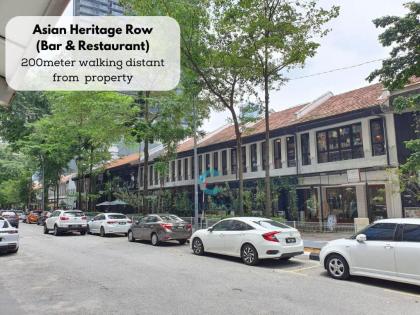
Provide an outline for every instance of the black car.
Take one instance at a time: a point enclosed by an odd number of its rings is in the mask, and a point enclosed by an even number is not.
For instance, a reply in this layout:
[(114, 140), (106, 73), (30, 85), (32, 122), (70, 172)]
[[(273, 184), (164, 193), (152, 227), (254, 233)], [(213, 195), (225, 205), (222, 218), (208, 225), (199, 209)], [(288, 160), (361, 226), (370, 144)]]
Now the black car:
[(0, 213), (0, 216), (7, 219), (11, 226), (18, 228), (19, 226), (19, 216), (16, 212), (12, 211), (5, 210)]

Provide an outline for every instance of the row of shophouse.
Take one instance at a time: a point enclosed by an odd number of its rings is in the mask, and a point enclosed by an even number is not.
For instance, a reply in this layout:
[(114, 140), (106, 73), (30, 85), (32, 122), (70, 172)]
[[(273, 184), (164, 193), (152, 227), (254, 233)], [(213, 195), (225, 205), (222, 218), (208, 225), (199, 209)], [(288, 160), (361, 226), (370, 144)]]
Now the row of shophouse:
[[(352, 222), (356, 218), (368, 218), (372, 221), (379, 218), (411, 216), (420, 216), (418, 196), (400, 191), (399, 178), (396, 172), (398, 166), (404, 163), (409, 153), (404, 145), (404, 141), (418, 137), (415, 130), (413, 113), (395, 114), (389, 106), (397, 96), (420, 92), (420, 80), (416, 79), (402, 90), (391, 94), (378, 83), (337, 95), (328, 92), (312, 102), (272, 113), (270, 119), (269, 168), (273, 181), (293, 183), (293, 195), (296, 200), (291, 200), (290, 189), (280, 185), (273, 201), (273, 212), (282, 214), (288, 219), (315, 222), (328, 220), (332, 215), (338, 223)], [(217, 202), (217, 187), (234, 190), (238, 187), (235, 136), (233, 126), (228, 125), (204, 136), (198, 142), (198, 160), (200, 180), (206, 182), (200, 185), (200, 211), (208, 208), (205, 190), (212, 189), (212, 196)], [(161, 190), (172, 193), (185, 192), (192, 204), (194, 196), (194, 168), (193, 139), (187, 139), (178, 145), (176, 158), (168, 163), (169, 172), (162, 178), (153, 164), (163, 151), (162, 147), (154, 148), (150, 154), (148, 186), (152, 193)], [(254, 192), (264, 178), (265, 121), (262, 119), (246, 129), (243, 136), (243, 161), (245, 188)], [(116, 177), (121, 185), (133, 191), (143, 188), (143, 166), (138, 173), (138, 166), (144, 164), (140, 153), (135, 153), (108, 163), (103, 173), (95, 179), (98, 190), (103, 189), (105, 182)], [(76, 181), (85, 181), (90, 179), (72, 178)], [(75, 185), (83, 189), (85, 185)], [(221, 203), (229, 203), (222, 198)], [(140, 172), (140, 181), (136, 179)]]

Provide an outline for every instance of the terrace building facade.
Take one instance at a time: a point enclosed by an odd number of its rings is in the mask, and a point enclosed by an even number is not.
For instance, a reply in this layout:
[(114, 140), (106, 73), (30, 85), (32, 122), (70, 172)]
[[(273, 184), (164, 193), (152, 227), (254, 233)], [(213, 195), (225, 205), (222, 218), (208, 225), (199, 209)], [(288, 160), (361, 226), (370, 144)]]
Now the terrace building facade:
[[(403, 142), (416, 137), (413, 113), (395, 114), (389, 106), (397, 96), (420, 92), (420, 80), (416, 79), (402, 90), (391, 94), (378, 83), (337, 95), (327, 93), (310, 103), (297, 106), (270, 114), (269, 168), (273, 182), (279, 184), (273, 186), (273, 212), (282, 215), (287, 219), (309, 222), (326, 222), (330, 220), (339, 223), (352, 223), (355, 218), (367, 218), (371, 221), (382, 218), (410, 216), (420, 216), (420, 206), (415, 196), (400, 192), (397, 168), (407, 159), (408, 153)], [(218, 198), (218, 190), (213, 188), (222, 186), (232, 191), (238, 187), (234, 126), (226, 126), (203, 137), (198, 143), (198, 158), (200, 182), (200, 209), (208, 209), (206, 191), (210, 187), (216, 202), (229, 203), (224, 197)], [(165, 190), (171, 192), (186, 191), (189, 199), (193, 201), (194, 170), (193, 139), (188, 139), (178, 145), (176, 160), (169, 161), (169, 173), (161, 177), (152, 163), (160, 155), (162, 148), (154, 148), (150, 157), (148, 186), (151, 191)], [(245, 186), (255, 200), (256, 187), (264, 180), (264, 160), (265, 122), (263, 118), (250, 127), (243, 134), (243, 162)], [(106, 167), (106, 171), (98, 179), (99, 188), (112, 177), (118, 178), (123, 185), (131, 190), (143, 189), (142, 167), (138, 173), (139, 153), (110, 162)], [(231, 201), (229, 206), (235, 210)], [(290, 184), (286, 188), (284, 181)], [(136, 180), (140, 173), (140, 181)]]

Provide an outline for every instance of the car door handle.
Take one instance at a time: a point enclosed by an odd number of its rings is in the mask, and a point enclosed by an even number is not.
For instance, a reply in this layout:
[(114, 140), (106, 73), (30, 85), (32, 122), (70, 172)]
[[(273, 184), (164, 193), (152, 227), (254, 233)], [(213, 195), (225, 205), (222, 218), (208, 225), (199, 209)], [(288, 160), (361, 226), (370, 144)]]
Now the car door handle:
[(387, 244), (383, 247), (386, 249), (392, 249), (393, 247), (391, 244)]

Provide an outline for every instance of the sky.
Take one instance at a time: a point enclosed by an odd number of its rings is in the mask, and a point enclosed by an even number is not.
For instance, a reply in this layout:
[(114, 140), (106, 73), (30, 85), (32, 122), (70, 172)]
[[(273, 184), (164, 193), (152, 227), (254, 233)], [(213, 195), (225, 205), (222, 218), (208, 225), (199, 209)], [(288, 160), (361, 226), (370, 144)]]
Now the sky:
[[(332, 30), (326, 36), (320, 40), (320, 46), (315, 56), (307, 61), (304, 68), (295, 69), (285, 75), (289, 78), (295, 78), (345, 67), (356, 65), (370, 61), (388, 57), (389, 49), (382, 47), (378, 40), (378, 36), (383, 29), (377, 29), (372, 22), (373, 19), (387, 15), (403, 15), (408, 11), (402, 6), (409, 0), (319, 0), (319, 6), (326, 9), (336, 5), (340, 7), (340, 13), (338, 17), (328, 23), (327, 27)], [(338, 94), (344, 92), (368, 85), (366, 78), (371, 72), (381, 66), (381, 62), (379, 61), (348, 69), (312, 77), (288, 81), (279, 91), (271, 91), (270, 96), (270, 109), (276, 111), (300, 104), (309, 102), (330, 91), (334, 94)], [(209, 119), (204, 122), (203, 130), (210, 132), (226, 124), (229, 116), (229, 112), (216, 112), (212, 111)], [(63, 15), (72, 15), (72, 1), (71, 1)]]

